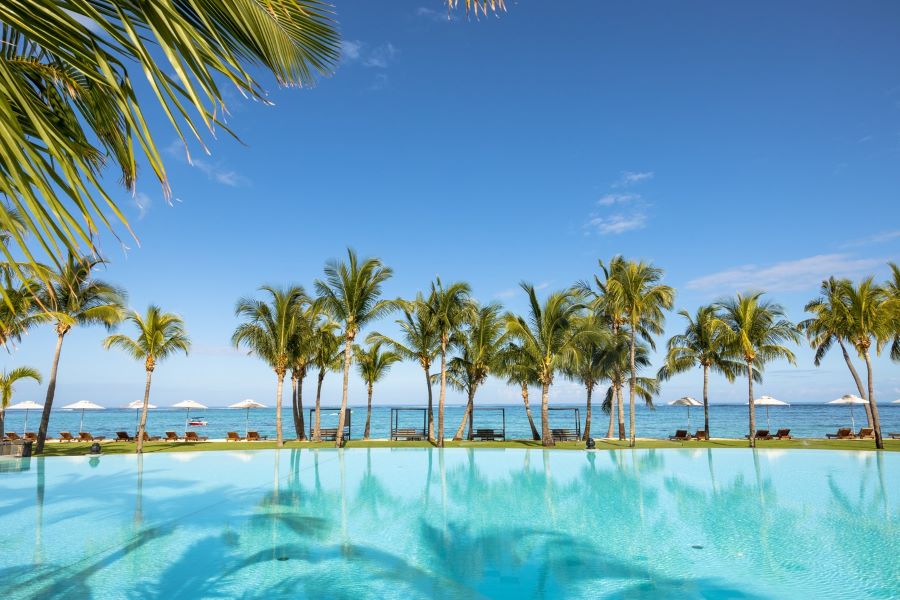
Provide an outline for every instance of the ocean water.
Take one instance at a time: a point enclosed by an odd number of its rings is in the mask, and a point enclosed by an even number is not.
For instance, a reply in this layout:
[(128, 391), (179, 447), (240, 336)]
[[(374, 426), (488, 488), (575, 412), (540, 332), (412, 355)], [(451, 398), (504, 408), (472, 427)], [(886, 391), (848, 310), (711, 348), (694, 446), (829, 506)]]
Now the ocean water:
[[(819, 437), (851, 424), (850, 413), (847, 407), (815, 404), (797, 404), (787, 407), (769, 408), (770, 429), (789, 428), (796, 437)], [(207, 420), (208, 426), (188, 428), (211, 438), (224, 438), (228, 431), (244, 432), (249, 418), (249, 429), (271, 436), (275, 435), (275, 409), (268, 408), (249, 411), (229, 409), (210, 409), (190, 412), (191, 416)], [(687, 408), (664, 405), (652, 410), (640, 405), (635, 412), (637, 437), (664, 438), (673, 434), (675, 430), (688, 427)], [(84, 430), (97, 435), (114, 436), (116, 431), (137, 431), (137, 410), (108, 409), (100, 411), (84, 411)], [(747, 405), (714, 405), (710, 406), (710, 433), (715, 437), (741, 438), (748, 433)], [(155, 409), (148, 412), (148, 431), (155, 435), (163, 435), (165, 431), (185, 432), (186, 411), (174, 409)], [(507, 437), (511, 439), (531, 438), (531, 434), (523, 405), (509, 405), (505, 407)], [(79, 411), (53, 410), (48, 434), (57, 438), (60, 431), (78, 432), (82, 415)], [(375, 438), (388, 438), (390, 429), (390, 407), (377, 406), (373, 408), (371, 436)], [(883, 432), (900, 431), (900, 404), (884, 404), (879, 407)], [(453, 436), (463, 416), (463, 406), (448, 406), (445, 410), (445, 436)], [(361, 438), (364, 430), (366, 407), (351, 407), (351, 437)], [(476, 427), (501, 428), (501, 415), (496, 411), (476, 411)], [(566, 411), (551, 411), (551, 427), (575, 428), (574, 412)], [(592, 421), (592, 436), (605, 437), (609, 417), (595, 406)], [(6, 416), (6, 429), (20, 433), (24, 431), (24, 411), (7, 411)], [(401, 415), (400, 427), (422, 427), (422, 414), (405, 412)], [(292, 438), (296, 435), (288, 404), (283, 412), (285, 437)], [(700, 407), (691, 410), (690, 428), (695, 430), (703, 427), (703, 413)], [(334, 409), (322, 412), (322, 427), (337, 427), (337, 413)], [(30, 411), (28, 418), (28, 431), (36, 431), (41, 416), (37, 411)], [(865, 414), (862, 407), (854, 407), (855, 427), (865, 426)], [(756, 419), (758, 428), (766, 427), (766, 410), (758, 406)], [(540, 429), (540, 405), (531, 407), (536, 425)], [(579, 408), (582, 431), (585, 419), (585, 406)], [(305, 410), (306, 428), (310, 425), (309, 413)], [(626, 428), (629, 419), (626, 406)]]
[(406, 599), (551, 598), (900, 598), (900, 453), (796, 450), (701, 449), (571, 452), (511, 449), (376, 449), (192, 452), (0, 460), (0, 575), (4, 599), (101, 598), (402, 598)]

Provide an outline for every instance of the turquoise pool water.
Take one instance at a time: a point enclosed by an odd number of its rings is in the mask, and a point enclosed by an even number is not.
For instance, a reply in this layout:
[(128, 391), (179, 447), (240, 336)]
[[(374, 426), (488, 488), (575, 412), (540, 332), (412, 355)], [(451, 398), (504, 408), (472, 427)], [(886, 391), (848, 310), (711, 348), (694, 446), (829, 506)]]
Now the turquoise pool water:
[(865, 452), (706, 449), (604, 452), (430, 448), (211, 452), (34, 459), (0, 461), (0, 578), (5, 598), (660, 598), (900, 597), (900, 454)]

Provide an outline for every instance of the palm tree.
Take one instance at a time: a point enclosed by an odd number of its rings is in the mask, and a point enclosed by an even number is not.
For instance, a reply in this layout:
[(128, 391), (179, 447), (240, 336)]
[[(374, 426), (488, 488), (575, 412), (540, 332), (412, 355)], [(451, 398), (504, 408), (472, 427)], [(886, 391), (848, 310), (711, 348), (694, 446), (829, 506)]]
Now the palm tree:
[(583, 306), (577, 303), (574, 294), (569, 291), (561, 291), (550, 294), (545, 300), (543, 306), (538, 302), (534, 287), (527, 283), (522, 283), (521, 287), (526, 292), (529, 302), (529, 310), (528, 319), (510, 314), (506, 315), (507, 334), (519, 345), (524, 358), (535, 370), (542, 389), (541, 404), (542, 442), (544, 446), (555, 446), (549, 425), (549, 393), (555, 374), (572, 361), (578, 339), (586, 333), (577, 330), (575, 326), (578, 315)]
[[(812, 318), (803, 321), (797, 325), (805, 334), (815, 352), (814, 363), (817, 367), (836, 341), (840, 347), (846, 364), (854, 380), (860, 397), (866, 399), (867, 395), (862, 381), (852, 361), (844, 341), (849, 339), (849, 321), (848, 308), (845, 303), (844, 289), (851, 284), (847, 279), (838, 280), (832, 277), (822, 282), (820, 289), (820, 296), (806, 304), (805, 311), (813, 314)], [(869, 427), (873, 427), (871, 407), (866, 403), (865, 408)]]
[(356, 345), (354, 349), (359, 373), (367, 387), (367, 415), (363, 438), (369, 440), (372, 408), (373, 387), (390, 369), (391, 365), (401, 360), (399, 355), (391, 351), (382, 351), (382, 343), (376, 341), (366, 349)]
[(292, 395), (292, 413), (296, 437), (297, 440), (305, 440), (306, 436), (303, 409), (303, 383), (313, 359), (314, 349), (314, 334), (318, 323), (322, 315), (320, 302), (313, 301), (303, 308), (291, 338), (289, 353), (289, 363), (291, 371)]
[(896, 317), (894, 313), (894, 307), (885, 289), (875, 285), (870, 276), (854, 286), (852, 283), (842, 286), (843, 301), (847, 308), (849, 338), (866, 364), (867, 371), (868, 399), (872, 414), (872, 425), (875, 431), (876, 449), (884, 449), (883, 441), (874, 387), (874, 377), (871, 359), (871, 350), (874, 343), (875, 353), (880, 353), (883, 347), (895, 334)]
[[(630, 339), (631, 357), (629, 366), (630, 374), (629, 422), (630, 446), (635, 447), (635, 402), (637, 375), (634, 357), (636, 348), (636, 337), (641, 330), (660, 335), (663, 331), (664, 317), (663, 311), (671, 309), (674, 303), (674, 289), (660, 283), (663, 273), (661, 269), (644, 262), (627, 261), (611, 272), (611, 276), (607, 283), (607, 291), (613, 302), (620, 307), (628, 322)], [(652, 339), (647, 339), (653, 348)]]
[(49, 320), (48, 314), (37, 306), (34, 298), (35, 293), (33, 280), (17, 284), (10, 281), (10, 285), (4, 287), (3, 297), (0, 297), (0, 345), (10, 349), (10, 343), (14, 344), (20, 341), (22, 336), (34, 327)]
[(39, 383), (43, 382), (40, 374), (35, 368), (22, 366), (15, 368), (8, 372), (4, 371), (0, 374), (0, 440), (5, 436), (5, 411), (9, 406), (13, 397), (15, 384), (20, 380), (25, 379), (32, 379)]
[(535, 364), (531, 360), (528, 354), (523, 347), (515, 343), (509, 342), (501, 352), (497, 372), (506, 377), (509, 385), (520, 385), (521, 395), (534, 441), (540, 440), (541, 436), (535, 425), (530, 406), (529, 393), (529, 386), (535, 386), (540, 385)]
[(733, 382), (743, 365), (729, 356), (727, 344), (729, 331), (725, 323), (718, 318), (716, 306), (707, 305), (698, 307), (694, 316), (682, 309), (679, 313), (687, 322), (683, 333), (673, 336), (668, 343), (668, 349), (665, 365), (659, 369), (658, 376), (659, 380), (666, 380), (679, 373), (687, 372), (697, 366), (702, 368), (703, 378), (704, 432), (710, 437), (708, 384), (710, 371), (724, 375), (729, 382)]
[(295, 334), (304, 306), (309, 301), (304, 290), (301, 286), (278, 288), (271, 286), (263, 286), (259, 289), (266, 294), (268, 302), (250, 298), (242, 298), (236, 304), (235, 315), (246, 320), (237, 326), (232, 336), (232, 343), (237, 348), (246, 347), (250, 354), (254, 354), (264, 361), (274, 370), (277, 379), (276, 398), (276, 424), (277, 446), (283, 447), (282, 408), (283, 382), (287, 369), (290, 356), (292, 338)]
[(606, 327), (601, 316), (591, 313), (578, 318), (577, 327), (586, 331), (593, 331), (593, 336), (581, 336), (575, 346), (574, 360), (566, 369), (567, 376), (585, 386), (586, 394), (586, 412), (583, 439), (586, 440), (591, 437), (592, 410), (592, 399), (594, 388), (609, 374), (604, 370), (604, 365), (613, 335)]
[(463, 417), (453, 439), (460, 441), (468, 421), (469, 426), (467, 439), (472, 439), (474, 399), (477, 389), (500, 364), (501, 355), (505, 345), (505, 323), (501, 316), (501, 305), (494, 303), (483, 306), (473, 306), (471, 314), (467, 317), (464, 329), (454, 336), (453, 346), (460, 354), (449, 361), (448, 372), (453, 375), (454, 386), (467, 394), (467, 404)]
[(439, 350), (440, 358), (440, 379), (438, 408), (437, 447), (444, 447), (444, 412), (447, 382), (447, 351), (450, 345), (451, 339), (459, 330), (472, 311), (472, 307), (469, 300), (470, 288), (468, 284), (463, 282), (457, 282), (444, 287), (439, 277), (431, 286), (431, 292), (427, 302), (439, 336), (440, 344)]
[(781, 358), (795, 365), (794, 353), (782, 343), (799, 341), (799, 333), (796, 327), (785, 318), (784, 311), (779, 304), (761, 299), (762, 292), (739, 294), (734, 298), (725, 299), (716, 304), (720, 318), (730, 330), (727, 340), (729, 356), (744, 360), (748, 379), (749, 443), (750, 447), (756, 447), (755, 408), (753, 394), (753, 381), (759, 377), (753, 372), (762, 372), (766, 363)]
[(94, 259), (81, 259), (70, 254), (61, 270), (52, 274), (50, 283), (39, 295), (39, 301), (44, 308), (47, 320), (55, 322), (57, 340), (34, 454), (42, 453), (49, 424), (50, 413), (55, 394), (58, 367), (64, 338), (76, 326), (101, 325), (109, 329), (122, 320), (124, 314), (125, 294), (121, 289), (92, 276), (92, 270), (105, 262)]
[(403, 318), (396, 321), (402, 333), (402, 341), (376, 332), (371, 333), (366, 340), (370, 344), (380, 341), (405, 360), (417, 361), (424, 372), (427, 388), (428, 440), (434, 443), (433, 393), (430, 369), (439, 349), (440, 340), (434, 320), (421, 293), (414, 299), (397, 303), (403, 314)]
[(142, 453), (150, 393), (152, 375), (158, 363), (177, 352), (183, 352), (187, 355), (190, 348), (190, 340), (185, 330), (183, 320), (176, 314), (163, 312), (158, 306), (150, 305), (145, 315), (133, 310), (124, 318), (137, 328), (137, 335), (133, 338), (123, 334), (111, 335), (104, 340), (103, 345), (106, 349), (119, 348), (136, 360), (143, 360), (146, 373), (145, 389), (139, 425), (137, 433), (136, 453)]
[(354, 250), (347, 248), (347, 262), (334, 260), (327, 263), (324, 270), (325, 280), (317, 280), (314, 285), (326, 311), (343, 326), (344, 354), (342, 399), (336, 438), (336, 446), (341, 447), (343, 443), (343, 433), (348, 395), (349, 374), (352, 358), (352, 345), (358, 332), (370, 322), (388, 313), (396, 307), (396, 302), (380, 299), (383, 283), (392, 276), (392, 270), (376, 258), (366, 258), (361, 263)]
[(885, 285), (884, 290), (887, 295), (890, 309), (893, 315), (892, 322), (893, 338), (890, 353), (891, 359), (900, 363), (900, 268), (895, 262), (888, 263), (891, 273), (891, 277)]
[(332, 320), (326, 320), (316, 326), (313, 339), (313, 364), (318, 368), (313, 431), (313, 442), (321, 441), (320, 433), (321, 415), (320, 407), (322, 386), (327, 372), (340, 370), (342, 365), (341, 347), (341, 340), (337, 334), (340, 326)]
[[(629, 371), (630, 363), (630, 336), (621, 332), (610, 344), (602, 362), (601, 371), (606, 379), (610, 379), (610, 384), (605, 394), (602, 409), (611, 415), (617, 395), (621, 399), (621, 391), (626, 383), (625, 374)], [(636, 381), (636, 396), (644, 401), (646, 406), (653, 408), (653, 399), (660, 391), (659, 379), (642, 376), (637, 376)], [(635, 350), (635, 364), (638, 369), (650, 367), (649, 348), (648, 344), (639, 342)], [(612, 437), (613, 425), (611, 418), (607, 437)]]

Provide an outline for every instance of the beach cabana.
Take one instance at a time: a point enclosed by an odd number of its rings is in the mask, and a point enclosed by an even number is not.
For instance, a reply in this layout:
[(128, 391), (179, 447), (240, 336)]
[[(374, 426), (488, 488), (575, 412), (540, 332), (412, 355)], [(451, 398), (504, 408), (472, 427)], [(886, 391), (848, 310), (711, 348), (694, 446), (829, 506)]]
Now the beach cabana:
[(776, 406), (789, 406), (789, 404), (766, 395), (754, 399), (754, 406), (764, 406), (766, 411), (767, 427), (771, 429), (769, 413), (769, 407)]
[(32, 401), (25, 401), (9, 406), (6, 410), (25, 410), (23, 431), (23, 435), (27, 432), (27, 428), (28, 410), (39, 410), (43, 409), (43, 405), (36, 403)]
[(184, 400), (173, 405), (172, 404), (173, 408), (182, 408), (186, 409), (185, 430), (187, 430), (189, 419), (189, 413), (190, 409), (195, 409), (202, 410), (208, 407), (192, 400)]
[[(137, 430), (139, 426), (139, 420), (140, 412), (143, 407), (143, 400), (136, 400), (130, 403), (125, 407), (129, 409), (134, 409), (136, 412), (136, 417), (135, 430)], [(147, 409), (155, 409), (158, 407), (148, 402)]]
[[(390, 438), (392, 441), (399, 440), (428, 440), (427, 409), (425, 408), (402, 407), (404, 408), (391, 408), (390, 419)], [(421, 415), (421, 428), (418, 427), (418, 416)], [(417, 426), (409, 426), (410, 422), (415, 423)], [(401, 417), (405, 417), (401, 423)]]
[(249, 411), (252, 409), (266, 408), (263, 404), (251, 399), (246, 399), (228, 406), (229, 408), (236, 409), (246, 409), (246, 417), (245, 436), (247, 436), (249, 429)]
[(81, 417), (80, 421), (79, 432), (83, 431), (83, 426), (84, 410), (102, 410), (105, 408), (101, 406), (86, 400), (82, 400), (62, 407), (63, 409), (70, 410), (81, 410)]
[[(320, 439), (329, 440), (336, 440), (337, 434), (337, 429), (339, 417), (340, 407), (320, 407)], [(345, 412), (345, 422), (344, 426), (343, 439), (347, 440), (351, 439), (351, 429), (352, 409), (348, 407)], [(312, 439), (314, 428), (315, 407), (309, 410), (309, 437)], [(334, 426), (330, 428), (321, 427), (322, 418), (327, 416), (335, 418)]]
[(687, 414), (688, 418), (687, 422), (688, 430), (692, 429), (691, 428), (691, 407), (703, 406), (703, 404), (690, 396), (686, 396), (673, 401), (667, 403), (671, 406), (687, 406)]
[(853, 412), (853, 405), (864, 405), (869, 404), (868, 400), (859, 397), (851, 394), (849, 395), (845, 395), (840, 398), (827, 402), (827, 404), (838, 405), (847, 405), (849, 406), (851, 422), (851, 430), (855, 430), (855, 422)]
[(563, 415), (570, 413), (574, 420), (574, 428), (560, 428), (553, 425), (550, 426), (553, 439), (559, 441), (575, 441), (580, 440), (581, 436), (580, 415), (580, 409), (576, 407), (549, 407), (550, 415), (549, 421), (553, 421), (552, 414)]
[[(472, 437), (469, 439), (477, 439), (483, 441), (505, 440), (505, 408), (499, 407), (473, 407), (472, 422)], [(500, 428), (488, 428), (482, 427), (481, 419), (476, 420), (477, 414), (490, 414), (499, 415), (500, 419)]]

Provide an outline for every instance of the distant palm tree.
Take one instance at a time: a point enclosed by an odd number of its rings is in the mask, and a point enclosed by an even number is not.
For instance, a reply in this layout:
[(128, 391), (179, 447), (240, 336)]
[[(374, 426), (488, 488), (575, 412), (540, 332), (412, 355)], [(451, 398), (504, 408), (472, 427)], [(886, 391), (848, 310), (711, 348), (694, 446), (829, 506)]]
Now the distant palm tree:
[(785, 318), (783, 308), (778, 304), (761, 299), (762, 292), (755, 293), (739, 294), (734, 298), (725, 299), (718, 303), (719, 317), (730, 330), (727, 342), (730, 356), (744, 360), (748, 382), (749, 440), (750, 447), (756, 447), (755, 405), (753, 395), (753, 382), (763, 370), (766, 363), (781, 358), (795, 365), (794, 353), (783, 344), (787, 342), (797, 343), (799, 339), (799, 330)]
[(549, 295), (542, 305), (538, 302), (534, 287), (526, 282), (520, 285), (528, 296), (529, 306), (528, 319), (510, 314), (506, 315), (507, 332), (522, 350), (523, 356), (535, 370), (542, 389), (541, 414), (542, 428), (542, 444), (547, 447), (555, 445), (549, 425), (549, 392), (556, 374), (574, 359), (576, 342), (582, 334), (575, 326), (578, 315), (583, 306), (577, 303), (575, 295), (568, 291), (556, 292)]
[(687, 372), (698, 366), (702, 368), (703, 376), (704, 431), (710, 437), (708, 384), (710, 370), (723, 375), (732, 383), (743, 367), (741, 363), (728, 356), (727, 342), (730, 331), (723, 321), (718, 318), (716, 306), (707, 305), (698, 307), (694, 316), (682, 309), (679, 313), (687, 322), (684, 333), (673, 336), (668, 343), (668, 351), (665, 364), (659, 371), (658, 376), (659, 380), (666, 380), (679, 373)]
[[(607, 389), (602, 406), (603, 411), (609, 413), (610, 417), (607, 437), (612, 439), (614, 431), (613, 411), (616, 405), (616, 397), (621, 407), (622, 391), (626, 383), (626, 376), (630, 369), (631, 355), (630, 335), (625, 331), (620, 331), (617, 336), (611, 337), (598, 371), (603, 374), (602, 378), (610, 380), (610, 385)], [(659, 379), (642, 376), (638, 376), (636, 380), (636, 396), (645, 402), (646, 407), (654, 408), (653, 399), (659, 392)], [(649, 345), (639, 341), (635, 349), (635, 366), (638, 371), (651, 366)]]
[[(836, 341), (840, 347), (846, 364), (854, 380), (860, 397), (866, 399), (867, 395), (864, 385), (852, 361), (844, 341), (849, 340), (850, 328), (848, 309), (845, 303), (845, 288), (852, 284), (846, 279), (839, 280), (832, 277), (822, 282), (820, 289), (820, 296), (806, 304), (805, 311), (813, 314), (812, 318), (803, 321), (797, 325), (805, 334), (815, 352), (814, 363), (817, 367)], [(873, 426), (871, 407), (866, 403), (865, 410), (869, 427)]]
[(82, 259), (70, 254), (60, 270), (51, 274), (49, 286), (38, 295), (48, 320), (55, 322), (57, 341), (35, 449), (36, 454), (42, 453), (46, 438), (50, 415), (55, 394), (58, 366), (64, 338), (75, 326), (101, 325), (109, 329), (122, 320), (124, 314), (125, 294), (121, 289), (93, 277), (92, 270), (105, 263), (95, 259)]
[(50, 320), (50, 316), (35, 303), (34, 281), (28, 281), (24, 283), (9, 281), (8, 285), (4, 287), (4, 293), (0, 300), (0, 345), (10, 350), (10, 343), (14, 344), (20, 341), (22, 336), (34, 327)]
[(144, 316), (133, 310), (124, 318), (137, 328), (137, 335), (133, 338), (123, 334), (115, 334), (106, 338), (103, 343), (104, 349), (119, 348), (136, 360), (143, 360), (146, 372), (145, 390), (139, 425), (137, 432), (136, 453), (142, 453), (150, 393), (152, 375), (158, 363), (177, 352), (188, 354), (191, 342), (185, 330), (183, 321), (178, 315), (162, 312), (158, 306), (151, 305)]
[(303, 411), (303, 384), (313, 359), (314, 345), (314, 334), (316, 325), (322, 316), (321, 302), (314, 301), (303, 307), (292, 336), (289, 347), (289, 364), (291, 371), (292, 397), (292, 413), (296, 437), (297, 440), (306, 440), (306, 429)]
[(371, 423), (373, 386), (390, 370), (391, 365), (401, 360), (400, 356), (393, 351), (382, 351), (382, 343), (376, 341), (365, 349), (357, 345), (354, 348), (359, 373), (367, 387), (367, 413), (363, 439), (369, 439)]
[(343, 326), (344, 354), (342, 399), (336, 438), (336, 446), (341, 447), (343, 443), (343, 434), (348, 396), (349, 373), (352, 359), (352, 345), (356, 336), (364, 326), (393, 310), (397, 302), (380, 299), (384, 282), (392, 276), (392, 270), (376, 258), (368, 258), (360, 262), (354, 250), (347, 248), (347, 261), (329, 261), (324, 268), (325, 279), (315, 281), (317, 293), (321, 298), (325, 309)]
[(540, 386), (536, 366), (522, 346), (511, 342), (505, 346), (499, 357), (498, 374), (507, 377), (507, 384), (520, 386), (521, 395), (534, 441), (542, 439), (535, 425), (529, 401), (529, 386)]
[(263, 286), (259, 289), (267, 296), (267, 301), (261, 301), (254, 298), (243, 298), (238, 301), (235, 310), (235, 315), (246, 320), (237, 326), (232, 336), (232, 343), (237, 348), (244, 347), (264, 361), (274, 370), (277, 379), (276, 398), (276, 424), (277, 446), (283, 447), (282, 408), (283, 382), (289, 363), (292, 339), (302, 315), (302, 311), (308, 300), (304, 289), (299, 286), (284, 288), (278, 288), (271, 286)]
[[(630, 371), (629, 428), (630, 446), (635, 447), (635, 402), (637, 373), (634, 357), (637, 342), (636, 337), (640, 331), (647, 331), (653, 334), (662, 334), (665, 317), (663, 311), (673, 308), (675, 291), (672, 287), (660, 283), (663, 274), (663, 270), (645, 262), (626, 261), (618, 268), (612, 271), (607, 286), (607, 292), (615, 304), (620, 306), (628, 321), (631, 350)], [(647, 341), (653, 346), (652, 338)]]
[(889, 309), (893, 315), (891, 328), (893, 332), (893, 338), (890, 353), (891, 359), (900, 363), (900, 268), (895, 262), (888, 263), (891, 273), (891, 277), (885, 285), (884, 288), (888, 297)]
[(473, 303), (472, 311), (468, 316), (464, 327), (453, 339), (453, 347), (459, 354), (448, 362), (448, 372), (453, 375), (454, 386), (467, 394), (467, 404), (462, 419), (453, 439), (460, 440), (468, 422), (468, 439), (472, 439), (473, 425), (474, 398), (478, 388), (499, 365), (506, 338), (505, 323), (501, 315), (501, 305), (494, 303), (479, 307)]
[(325, 320), (316, 325), (313, 336), (313, 364), (318, 368), (312, 441), (317, 442), (321, 441), (321, 391), (325, 376), (330, 371), (335, 372), (340, 370), (342, 366), (341, 340), (338, 334), (340, 325), (331, 320)]
[(602, 317), (595, 314), (591, 313), (579, 317), (577, 327), (586, 331), (593, 331), (593, 336), (582, 336), (575, 345), (575, 352), (573, 361), (565, 370), (567, 376), (585, 386), (586, 394), (586, 406), (585, 425), (582, 439), (587, 440), (591, 435), (592, 413), (592, 398), (594, 389), (608, 374), (604, 369), (604, 362), (609, 351), (612, 338), (612, 334), (603, 321)]
[(893, 304), (885, 290), (874, 283), (870, 276), (854, 286), (851, 282), (842, 287), (843, 301), (846, 305), (849, 324), (849, 338), (854, 344), (859, 354), (865, 360), (867, 371), (868, 399), (872, 414), (872, 425), (875, 431), (876, 448), (880, 450), (884, 447), (877, 404), (875, 396), (873, 368), (871, 358), (871, 350), (874, 344), (875, 353), (880, 353), (883, 347), (895, 334), (896, 317)]
[(42, 383), (42, 378), (39, 372), (35, 368), (22, 366), (15, 368), (8, 372), (4, 371), (0, 374), (0, 438), (5, 437), (5, 411), (9, 406), (13, 397), (15, 384), (20, 380), (25, 379), (33, 379), (38, 383)]
[(396, 321), (402, 333), (402, 339), (392, 338), (377, 332), (371, 333), (367, 338), (367, 343), (371, 344), (380, 341), (389, 347), (405, 360), (416, 360), (424, 371), (427, 388), (428, 441), (434, 442), (433, 394), (430, 368), (439, 350), (440, 338), (434, 320), (423, 297), (420, 292), (414, 300), (397, 303), (403, 314), (403, 318)]

